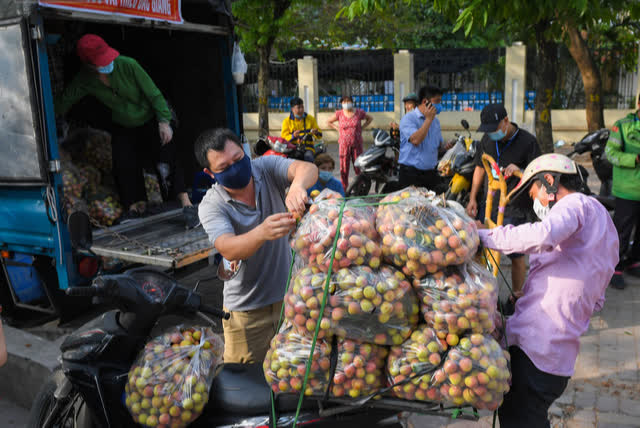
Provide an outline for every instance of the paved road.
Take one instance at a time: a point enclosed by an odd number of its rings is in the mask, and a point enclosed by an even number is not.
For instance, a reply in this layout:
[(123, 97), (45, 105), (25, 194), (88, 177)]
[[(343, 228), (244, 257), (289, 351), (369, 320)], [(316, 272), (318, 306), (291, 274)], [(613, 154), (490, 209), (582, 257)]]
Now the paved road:
[(2, 421), (0, 425), (7, 428), (25, 427), (28, 419), (28, 410), (21, 407), (8, 400), (4, 397), (0, 397), (0, 421)]

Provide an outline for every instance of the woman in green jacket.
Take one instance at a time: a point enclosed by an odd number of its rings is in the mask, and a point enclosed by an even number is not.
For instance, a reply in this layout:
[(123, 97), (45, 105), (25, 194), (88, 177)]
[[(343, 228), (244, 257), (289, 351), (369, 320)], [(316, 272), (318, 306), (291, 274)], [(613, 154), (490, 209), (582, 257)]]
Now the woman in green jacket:
[[(637, 101), (639, 109), (616, 122), (612, 129), (605, 151), (607, 157), (613, 165), (613, 175), (612, 192), (616, 199), (615, 211), (613, 220), (619, 235), (620, 260), (611, 282), (612, 286), (622, 290), (625, 286), (623, 275), (626, 272), (635, 276), (640, 276), (640, 95)], [(634, 225), (636, 230), (633, 246), (629, 249), (630, 240)]]
[[(77, 41), (77, 54), (85, 66), (75, 77), (56, 103), (56, 114), (65, 115), (73, 105), (87, 95), (91, 95), (110, 110), (111, 115), (107, 131), (111, 132), (113, 173), (122, 205), (129, 210), (125, 217), (136, 217), (146, 210), (146, 195), (143, 172), (143, 165), (150, 159), (156, 159), (161, 146), (169, 144), (173, 137), (173, 131), (170, 125), (171, 115), (167, 102), (153, 81), (137, 61), (132, 58), (121, 55), (100, 37), (93, 34), (86, 34)], [(193, 209), (184, 188), (184, 178), (179, 174), (173, 174), (173, 187), (185, 210)]]

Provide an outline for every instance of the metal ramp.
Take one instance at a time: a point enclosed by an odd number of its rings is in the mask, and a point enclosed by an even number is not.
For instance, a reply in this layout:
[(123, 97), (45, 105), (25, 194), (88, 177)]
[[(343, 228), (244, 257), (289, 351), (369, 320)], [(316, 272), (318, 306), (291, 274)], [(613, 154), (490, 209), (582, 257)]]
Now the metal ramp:
[(92, 251), (101, 256), (115, 258), (125, 261), (176, 269), (186, 266), (208, 257), (214, 248), (201, 225), (191, 230), (185, 230), (181, 209), (176, 209), (148, 217), (131, 221), (124, 224), (94, 231)]

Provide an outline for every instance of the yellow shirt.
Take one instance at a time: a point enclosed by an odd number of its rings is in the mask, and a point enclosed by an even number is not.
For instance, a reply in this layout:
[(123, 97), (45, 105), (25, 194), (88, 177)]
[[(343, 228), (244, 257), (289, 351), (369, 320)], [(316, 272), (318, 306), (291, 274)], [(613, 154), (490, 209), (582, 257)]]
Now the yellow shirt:
[[(310, 130), (314, 129), (319, 130), (319, 128), (315, 119), (312, 115), (305, 113), (302, 119), (296, 119), (291, 112), (290, 117), (285, 118), (282, 124), (281, 137), (288, 141), (292, 141), (292, 135), (294, 131), (300, 131), (305, 129)], [(317, 140), (319, 137), (314, 136)]]

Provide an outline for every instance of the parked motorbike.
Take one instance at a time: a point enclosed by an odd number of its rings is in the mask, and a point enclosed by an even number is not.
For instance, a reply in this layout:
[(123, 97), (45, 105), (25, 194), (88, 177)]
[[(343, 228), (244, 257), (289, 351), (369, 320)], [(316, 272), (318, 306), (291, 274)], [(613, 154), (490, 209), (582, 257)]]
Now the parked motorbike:
[[(397, 161), (396, 153), (399, 153), (399, 145), (397, 141), (391, 138), (388, 132), (380, 129), (373, 129), (374, 144), (357, 158), (354, 163), (354, 166), (360, 169), (361, 173), (355, 178), (353, 182), (346, 191), (346, 196), (360, 196), (367, 195), (371, 188), (372, 182), (375, 182), (376, 193), (388, 193), (398, 190)], [(386, 154), (390, 150), (390, 157)]]
[(254, 148), (254, 153), (258, 156), (264, 156), (275, 155), (298, 160), (304, 160), (304, 154), (308, 146), (313, 146), (315, 150), (315, 156), (326, 152), (326, 148), (322, 140), (314, 140), (311, 130), (304, 130), (300, 132), (300, 143), (296, 144), (283, 138), (268, 136), (259, 138), (256, 142)]
[[(124, 404), (124, 390), (130, 368), (139, 352), (148, 340), (152, 329), (160, 317), (168, 315), (198, 315), (210, 322), (209, 316), (228, 319), (229, 314), (204, 304), (199, 293), (182, 286), (167, 274), (145, 267), (130, 270), (124, 274), (99, 276), (89, 287), (74, 287), (67, 290), (68, 295), (93, 297), (98, 303), (113, 304), (118, 309), (105, 312), (67, 337), (61, 345), (61, 366), (44, 383), (32, 407), (28, 426), (32, 428), (65, 427), (87, 428), (102, 427), (137, 427)], [(212, 383), (209, 400), (201, 416), (192, 423), (190, 427), (271, 427), (271, 391), (264, 378), (261, 364), (225, 364)], [(370, 406), (352, 407), (342, 412), (335, 412), (336, 406), (306, 399), (298, 419), (298, 425), (318, 427), (399, 426), (398, 410), (374, 408)], [(292, 426), (299, 395), (292, 394), (277, 397), (275, 409), (278, 428)], [(92, 238), (85, 236), (75, 236), (72, 241), (90, 248)], [(82, 220), (72, 222), (79, 226), (71, 234), (86, 235), (91, 229), (82, 227)]]
[(468, 122), (463, 119), (461, 124), (468, 134), (467, 136), (455, 133), (456, 140), (452, 148), (449, 149), (438, 163), (438, 171), (442, 177), (451, 177), (444, 197), (448, 200), (454, 200), (465, 206), (468, 202), (473, 175), (475, 168), (475, 164), (474, 160), (476, 152), (477, 142), (472, 139)]
[[(593, 167), (601, 183), (598, 194), (593, 195), (597, 199), (609, 210), (615, 209), (615, 199), (612, 195), (612, 164), (608, 160), (605, 153), (605, 149), (610, 133), (609, 129), (604, 128), (587, 134), (578, 142), (573, 144), (573, 150), (566, 155), (571, 158), (576, 155), (590, 152)], [(591, 192), (589, 188), (588, 192)]]

